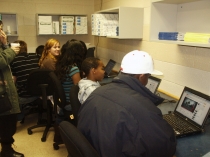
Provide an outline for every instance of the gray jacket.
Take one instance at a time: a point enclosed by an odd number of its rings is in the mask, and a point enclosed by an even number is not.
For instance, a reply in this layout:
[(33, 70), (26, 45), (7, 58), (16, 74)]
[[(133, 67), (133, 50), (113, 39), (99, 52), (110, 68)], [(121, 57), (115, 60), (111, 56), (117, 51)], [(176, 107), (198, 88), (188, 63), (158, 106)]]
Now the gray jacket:
[[(13, 114), (21, 112), (20, 111), (18, 100), (18, 96), (17, 92), (12, 76), (9, 65), (12, 61), (15, 58), (16, 54), (12, 49), (8, 48), (4, 49), (1, 47), (0, 48), (0, 68), (4, 77), (4, 78), (6, 85), (6, 90), (9, 96), (9, 98), (12, 104), (12, 108), (11, 110), (4, 113), (0, 114), (0, 116), (2, 115), (6, 115)], [(2, 80), (1, 76), (0, 79), (0, 91), (3, 91)], [(0, 105), (2, 105), (1, 103)]]

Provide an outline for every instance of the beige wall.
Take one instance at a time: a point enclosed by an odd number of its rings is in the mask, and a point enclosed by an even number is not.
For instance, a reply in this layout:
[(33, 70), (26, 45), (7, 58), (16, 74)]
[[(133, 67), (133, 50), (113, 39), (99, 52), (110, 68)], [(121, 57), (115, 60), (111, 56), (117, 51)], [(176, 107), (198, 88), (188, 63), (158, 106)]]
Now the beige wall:
[[(143, 37), (142, 41), (140, 40), (128, 40), (110, 39), (103, 37), (95, 37), (95, 44), (98, 45), (97, 51), (97, 55), (102, 58), (105, 63), (111, 58), (115, 59), (118, 63), (120, 63), (122, 59), (124, 55), (128, 52), (136, 49), (145, 51), (151, 54), (154, 60), (155, 64), (155, 68), (162, 71), (165, 74), (159, 78), (163, 78), (159, 89), (168, 93), (177, 98), (180, 96), (184, 86), (188, 86), (194, 89), (202, 92), (209, 95), (210, 93), (210, 82), (209, 84), (210, 76), (210, 49), (208, 48), (193, 47), (183, 46), (179, 46), (175, 44), (167, 44), (149, 41), (150, 25), (150, 13), (151, 7), (150, 0), (103, 0), (103, 4), (101, 6), (101, 0), (94, 0), (95, 7), (95, 11), (102, 9), (114, 8), (119, 6), (142, 7), (144, 8), (144, 22)], [(120, 67), (120, 64), (119, 64), (114, 68), (118, 71)]]
[[(91, 35), (90, 33), (87, 35), (63, 35), (65, 36), (57, 35), (47, 35), (37, 36), (36, 27), (36, 14), (83, 14), (88, 15), (88, 19), (91, 19), (90, 18), (91, 13), (93, 13), (94, 9), (94, 0), (1, 0), (0, 5), (0, 12), (7, 13), (16, 13), (18, 17), (18, 27), (19, 33), (18, 31), (19, 36), (17, 37), (9, 37), (9, 41), (11, 42), (18, 39), (26, 41), (28, 45), (29, 52), (34, 52), (36, 47), (41, 44), (45, 44), (46, 41), (50, 38), (54, 38), (58, 39), (61, 43), (62, 46), (67, 40), (74, 38), (75, 39), (82, 40), (87, 43), (94, 43), (94, 39)], [(88, 20), (88, 28), (89, 28), (88, 32), (90, 32), (91, 27), (90, 26), (90, 21)]]
[[(48, 39), (53, 37), (61, 41), (61, 45), (68, 40), (74, 38), (85, 41), (85, 42), (97, 45), (97, 49), (96, 54), (106, 63), (111, 58), (117, 61), (118, 63), (114, 70), (119, 70), (121, 61), (124, 55), (128, 52), (137, 49), (146, 51), (152, 55), (154, 59), (156, 69), (161, 70), (164, 74), (161, 84), (159, 88), (160, 89), (173, 95), (179, 97), (184, 86), (188, 86), (195, 89), (208, 94), (210, 93), (210, 85), (208, 80), (210, 80), (210, 49), (208, 48), (180, 46), (173, 44), (168, 44), (153, 42), (149, 42), (150, 24), (150, 0), (1, 0), (0, 4), (1, 10), (0, 12), (11, 13), (17, 13), (18, 19), (19, 37), (9, 37), (10, 42), (19, 39), (26, 41), (28, 43), (29, 51), (34, 52), (36, 47), (41, 44), (45, 44)], [(113, 39), (102, 37), (93, 37), (90, 30), (91, 18), (91, 14), (95, 11), (117, 7), (119, 6), (140, 7), (144, 8), (144, 32), (142, 40), (125, 40)], [(57, 35), (49, 36), (36, 36), (36, 13), (45, 14), (43, 13), (62, 14), (88, 14), (89, 35), (71, 35), (61, 36)], [(131, 31), (128, 27), (128, 31)]]

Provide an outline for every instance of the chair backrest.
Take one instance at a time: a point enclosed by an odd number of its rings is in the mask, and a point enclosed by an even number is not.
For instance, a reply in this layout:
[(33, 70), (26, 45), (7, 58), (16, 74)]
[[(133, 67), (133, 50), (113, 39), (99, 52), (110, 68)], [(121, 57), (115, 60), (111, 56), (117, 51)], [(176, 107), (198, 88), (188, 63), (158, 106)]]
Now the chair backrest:
[(84, 136), (75, 126), (70, 123), (66, 121), (64, 121), (60, 123), (59, 128), (61, 135), (62, 138), (67, 149), (68, 153), (70, 157), (100, 157), (98, 153), (96, 151)]
[(44, 69), (39, 69), (32, 71), (29, 75), (29, 76), (27, 80), (27, 88), (31, 95), (40, 96), (42, 96), (42, 92), (40, 89), (40, 85), (46, 85), (46, 95), (48, 96), (53, 95), (54, 103), (60, 107), (63, 108), (66, 104), (66, 99), (63, 87), (62, 86), (60, 81), (57, 77), (53, 71)]
[(61, 108), (64, 108), (66, 104), (66, 98), (65, 94), (64, 89), (60, 81), (57, 77), (54, 72), (51, 72), (49, 75), (53, 83), (54, 89), (53, 96), (54, 104), (55, 104)]
[(79, 101), (78, 97), (79, 87), (78, 85), (73, 85), (70, 90), (70, 98), (72, 110), (72, 112), (74, 116), (75, 121), (75, 125), (77, 125), (77, 118), (78, 112), (80, 108), (81, 104)]
[(27, 82), (27, 89), (30, 94), (34, 96), (42, 96), (42, 91), (40, 89), (40, 85), (46, 85), (46, 92), (47, 96), (52, 95), (53, 93), (53, 86), (50, 85), (52, 85), (52, 81), (49, 76), (49, 73), (53, 72), (50, 70), (41, 69), (37, 69), (32, 71), (31, 72), (28, 77)]

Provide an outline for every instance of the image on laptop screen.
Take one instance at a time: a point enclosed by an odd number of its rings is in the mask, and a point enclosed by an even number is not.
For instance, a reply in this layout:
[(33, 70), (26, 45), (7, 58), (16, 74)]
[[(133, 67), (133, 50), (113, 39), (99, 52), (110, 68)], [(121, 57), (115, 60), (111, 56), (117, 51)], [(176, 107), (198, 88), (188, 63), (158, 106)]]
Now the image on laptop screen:
[(116, 63), (117, 62), (113, 60), (111, 58), (105, 67), (104, 71), (105, 69), (105, 77), (108, 77), (114, 67)]
[(160, 84), (161, 80), (161, 79), (151, 76), (150, 76), (148, 80), (148, 82), (146, 86), (152, 93), (155, 93), (157, 90)]
[(209, 111), (210, 105), (210, 99), (204, 97), (208, 97), (203, 94), (198, 92), (189, 91), (191, 90), (188, 89), (184, 90), (180, 99), (175, 110), (175, 112), (176, 112), (186, 117), (191, 120), (195, 123), (201, 126), (205, 120)]

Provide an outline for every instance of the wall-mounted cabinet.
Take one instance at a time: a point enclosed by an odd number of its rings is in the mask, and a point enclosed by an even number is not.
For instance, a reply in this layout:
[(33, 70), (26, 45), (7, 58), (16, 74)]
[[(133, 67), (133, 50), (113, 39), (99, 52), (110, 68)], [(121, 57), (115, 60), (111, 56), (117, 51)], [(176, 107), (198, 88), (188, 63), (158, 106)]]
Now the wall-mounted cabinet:
[(37, 14), (37, 35), (73, 35), (88, 34), (87, 17), (87, 15), (78, 15), (54, 14)]
[[(113, 8), (105, 10), (98, 11), (93, 14), (114, 14), (118, 16), (117, 21), (118, 19), (118, 27), (116, 27), (116, 31), (117, 31), (116, 35), (105, 35), (105, 36), (110, 38), (125, 39), (142, 39), (143, 35), (143, 8), (129, 7), (116, 7), (118, 8)], [(91, 20), (92, 29), (92, 33), (93, 35), (102, 36), (100, 35), (101, 29), (100, 31), (101, 26), (101, 22), (99, 21), (94, 21), (93, 17)], [(111, 27), (108, 22), (106, 25), (107, 27)]]
[(151, 10), (150, 39), (152, 41), (170, 43), (181, 45), (195, 46), (200, 47), (210, 47), (210, 43), (187, 42), (183, 41), (174, 41), (162, 40), (158, 40), (158, 33), (161, 32), (178, 32), (187, 33), (185, 32), (203, 33), (210, 34), (210, 1), (208, 0), (152, 0)]
[(3, 29), (7, 35), (8, 36), (18, 36), (18, 30), (17, 15), (14, 13), (1, 13), (0, 11), (0, 20), (4, 21), (3, 22)]

